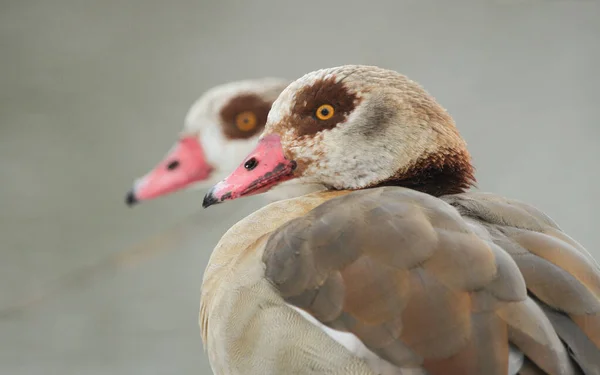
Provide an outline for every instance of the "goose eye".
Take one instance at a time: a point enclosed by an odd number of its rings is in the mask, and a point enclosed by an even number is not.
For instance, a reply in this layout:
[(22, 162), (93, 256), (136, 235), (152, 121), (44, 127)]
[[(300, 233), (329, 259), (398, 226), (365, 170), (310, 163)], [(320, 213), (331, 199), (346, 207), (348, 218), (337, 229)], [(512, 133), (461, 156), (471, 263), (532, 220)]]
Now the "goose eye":
[(246, 112), (239, 113), (236, 117), (236, 125), (238, 129), (245, 132), (253, 130), (256, 127), (257, 121), (256, 115), (251, 111), (244, 111)]
[(333, 116), (335, 112), (334, 107), (328, 104), (323, 104), (317, 109), (315, 114), (318, 119), (323, 120), (327, 120), (333, 117)]

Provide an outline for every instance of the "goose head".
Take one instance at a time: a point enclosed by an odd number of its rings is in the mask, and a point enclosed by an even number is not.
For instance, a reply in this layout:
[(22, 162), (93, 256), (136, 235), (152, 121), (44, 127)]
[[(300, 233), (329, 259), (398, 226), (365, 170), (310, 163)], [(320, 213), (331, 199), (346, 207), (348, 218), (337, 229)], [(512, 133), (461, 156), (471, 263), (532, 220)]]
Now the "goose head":
[(273, 102), (290, 81), (277, 78), (264, 78), (260, 79), (231, 82), (213, 88), (204, 93), (192, 106), (186, 115), (184, 127), (177, 142), (158, 165), (144, 176), (136, 180), (133, 186), (126, 195), (126, 203), (131, 206), (138, 202), (155, 198), (188, 188), (208, 187), (225, 177), (226, 173), (236, 167), (239, 160), (251, 151), (264, 127), (268, 113)]
[(389, 185), (403, 186), (438, 196), (463, 192), (475, 183), (470, 155), (450, 115), (421, 86), (396, 72), (372, 66), (348, 65), (309, 73), (289, 85), (273, 104), (265, 127), (255, 148), (231, 174), (212, 188), (204, 198), (204, 208), (220, 202), (267, 191), (283, 183), (319, 184), (330, 190), (354, 190)]

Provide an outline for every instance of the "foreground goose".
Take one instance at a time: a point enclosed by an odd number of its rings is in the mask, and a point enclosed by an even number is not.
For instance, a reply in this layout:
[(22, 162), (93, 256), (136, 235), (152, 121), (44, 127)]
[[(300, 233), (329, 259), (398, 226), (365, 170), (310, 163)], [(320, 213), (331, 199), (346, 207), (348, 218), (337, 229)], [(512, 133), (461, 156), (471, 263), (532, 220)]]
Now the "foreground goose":
[[(264, 127), (268, 113), (273, 102), (290, 81), (278, 78), (265, 78), (231, 82), (211, 88), (199, 98), (190, 109), (186, 117), (184, 128), (177, 143), (159, 164), (149, 173), (136, 181), (133, 187), (126, 195), (126, 203), (131, 206), (141, 201), (153, 199), (187, 188), (208, 187), (223, 178), (226, 172), (234, 169), (242, 158), (251, 151)], [(295, 196), (314, 190), (306, 186), (293, 185), (271, 193), (271, 200)]]
[(201, 333), (215, 374), (484, 374), (600, 374), (600, 269), (590, 254), (543, 213), (529, 205), (490, 194), (465, 192), (475, 181), (469, 153), (449, 114), (420, 86), (396, 72), (368, 66), (344, 66), (310, 73), (289, 85), (274, 103), (257, 146), (233, 173), (213, 187), (204, 199), (204, 206), (263, 192), (286, 180), (323, 184), (328, 190), (270, 204), (234, 225), (222, 238), (212, 255), (204, 276), (200, 312)]

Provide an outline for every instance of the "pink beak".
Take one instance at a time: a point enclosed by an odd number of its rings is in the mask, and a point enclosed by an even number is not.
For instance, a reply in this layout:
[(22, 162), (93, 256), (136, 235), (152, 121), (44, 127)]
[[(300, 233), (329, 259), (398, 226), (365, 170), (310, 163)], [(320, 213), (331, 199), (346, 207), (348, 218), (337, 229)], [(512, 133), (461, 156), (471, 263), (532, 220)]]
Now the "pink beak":
[(227, 177), (212, 188), (205, 196), (203, 202), (203, 207), (206, 208), (212, 205), (228, 200), (232, 200), (240, 197), (258, 194), (266, 191), (278, 184), (282, 182), (293, 178), (293, 173), (296, 167), (296, 161), (286, 159), (281, 143), (279, 135), (272, 134), (260, 139), (256, 147), (238, 168)]
[(146, 175), (137, 181), (133, 187), (126, 196), (126, 201), (127, 205), (131, 206), (140, 201), (156, 198), (185, 188), (194, 183), (208, 179), (213, 168), (207, 163), (203, 149), (196, 137), (192, 136), (188, 136), (181, 139), (163, 160), (151, 171)]

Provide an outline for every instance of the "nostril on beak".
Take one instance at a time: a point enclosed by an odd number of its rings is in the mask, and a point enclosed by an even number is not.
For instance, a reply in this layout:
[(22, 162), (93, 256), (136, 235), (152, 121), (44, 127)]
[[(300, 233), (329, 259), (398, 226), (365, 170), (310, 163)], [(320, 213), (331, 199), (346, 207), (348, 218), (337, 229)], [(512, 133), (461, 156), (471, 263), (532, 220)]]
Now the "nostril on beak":
[(244, 167), (246, 170), (250, 171), (254, 169), (259, 163), (257, 159), (253, 157), (245, 162)]
[(181, 163), (177, 160), (174, 160), (169, 163), (166, 168), (169, 170), (173, 170), (177, 168), (180, 164)]

